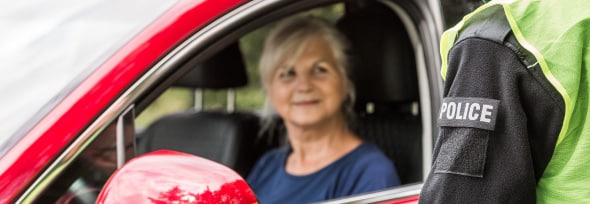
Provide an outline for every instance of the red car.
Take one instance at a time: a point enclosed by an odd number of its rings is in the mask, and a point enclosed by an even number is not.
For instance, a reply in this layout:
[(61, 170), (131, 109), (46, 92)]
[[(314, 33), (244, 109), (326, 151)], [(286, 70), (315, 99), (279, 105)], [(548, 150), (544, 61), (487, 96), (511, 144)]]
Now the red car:
[[(189, 179), (203, 191), (192, 195), (207, 193), (212, 200), (217, 191), (230, 190), (244, 202), (256, 202), (243, 179), (263, 151), (285, 144), (280, 128), (273, 132), (259, 133), (257, 108), (243, 108), (238, 104), (247, 104), (245, 95), (261, 98), (259, 85), (254, 85), (257, 78), (256, 63), (244, 60), (256, 58), (260, 47), (244, 46), (246, 40), (258, 46), (262, 43), (251, 36), (263, 36), (273, 22), (292, 15), (323, 15), (337, 24), (353, 44), (355, 64), (352, 75), (358, 95), (357, 104), (358, 123), (354, 129), (367, 140), (377, 143), (395, 163), (403, 186), (325, 202), (330, 203), (367, 202), (390, 203), (416, 202), (422, 182), (430, 168), (432, 147), (437, 135), (434, 116), (440, 104), (442, 82), (439, 71), (438, 39), (444, 27), (442, 14), (459, 13), (454, 18), (472, 8), (464, 7), (479, 0), (464, 0), (453, 6), (453, 10), (443, 10), (439, 0), (300, 0), (296, 1), (242, 0), (75, 1), (62, 0), (47, 2), (16, 2), (0, 7), (0, 62), (4, 63), (0, 70), (0, 92), (3, 97), (0, 105), (0, 203), (93, 203), (102, 189), (101, 202), (111, 202), (118, 192), (148, 192), (149, 186), (136, 186), (131, 189), (116, 180), (122, 176), (159, 181), (158, 175)], [(192, 109), (160, 116), (145, 116), (149, 110), (169, 106), (155, 99), (178, 87), (185, 87), (195, 105)], [(150, 197), (152, 203), (177, 201), (184, 199), (181, 188), (150, 192), (168, 192)], [(216, 95), (213, 99), (227, 103), (227, 109), (208, 108), (203, 104), (211, 90), (227, 91), (228, 97)], [(200, 175), (223, 175), (214, 182), (185, 176), (186, 170), (200, 171)], [(194, 166), (184, 166), (175, 161), (185, 159), (196, 162)], [(164, 187), (188, 185), (162, 182), (156, 184)], [(102, 184), (119, 168), (106, 186)], [(209, 164), (208, 159), (221, 164)], [(151, 118), (139, 120), (136, 116)], [(198, 157), (176, 152), (185, 152)], [(175, 151), (155, 151), (164, 149)]]

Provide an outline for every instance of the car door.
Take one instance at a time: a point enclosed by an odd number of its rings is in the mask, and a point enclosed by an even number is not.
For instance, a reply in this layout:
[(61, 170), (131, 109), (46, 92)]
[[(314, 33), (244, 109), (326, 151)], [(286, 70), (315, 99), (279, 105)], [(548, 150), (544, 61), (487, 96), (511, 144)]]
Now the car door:
[[(360, 9), (367, 5), (377, 4), (387, 9), (400, 23), (395, 31), (406, 35), (408, 45), (399, 52), (411, 58), (403, 57), (399, 59), (411, 62), (409, 67), (412, 86), (413, 99), (401, 105), (397, 103), (395, 109), (412, 118), (415, 136), (408, 139), (398, 139), (419, 146), (410, 152), (393, 150), (390, 155), (409, 155), (395, 158), (397, 164), (409, 164), (405, 171), (411, 178), (402, 178), (404, 186), (327, 202), (390, 202), (415, 201), (422, 181), (430, 169), (432, 147), (438, 131), (435, 127), (435, 115), (440, 103), (442, 84), (438, 70), (440, 63), (438, 55), (438, 37), (442, 30), (442, 20), (439, 3), (435, 1), (403, 0), (362, 1), (314, 0), (290, 1), (269, 1), (255, 0), (246, 2), (233, 1), (222, 3), (215, 1), (191, 2), (181, 2), (167, 12), (176, 14), (160, 21), (145, 30), (152, 29), (158, 33), (143, 33), (136, 37), (145, 40), (140, 43), (134, 41), (126, 48), (135, 50), (120, 50), (126, 54), (114, 55), (113, 62), (122, 63), (109, 69), (105, 68), (111, 79), (118, 79), (115, 72), (127, 69), (122, 76), (125, 81), (115, 85), (115, 90), (103, 87), (98, 90), (109, 90), (109, 99), (92, 91), (90, 86), (85, 88), (87, 92), (96, 94), (84, 97), (97, 96), (102, 101), (100, 108), (93, 109), (93, 115), (87, 117), (86, 126), (76, 131), (76, 141), (72, 135), (69, 146), (63, 148), (58, 157), (40, 173), (23, 194), (19, 193), (21, 201), (34, 200), (44, 193), (52, 183), (62, 179), (64, 170), (76, 158), (83, 152), (112, 121), (121, 121), (126, 114), (140, 115), (177, 81), (191, 71), (195, 66), (203, 63), (217, 53), (252, 32), (271, 24), (279, 19), (311, 10), (336, 4), (342, 5), (343, 16), (350, 10)], [(393, 136), (385, 138), (380, 136), (371, 139), (382, 143), (381, 147), (388, 151), (401, 144), (396, 143), (397, 139)], [(371, 115), (370, 107), (381, 107), (376, 103), (368, 100), (361, 110), (366, 115)], [(119, 142), (122, 146), (117, 147), (117, 155), (125, 155), (125, 142)], [(406, 124), (405, 119), (399, 123), (392, 123), (392, 126), (400, 126), (401, 131), (406, 131), (400, 124)], [(76, 155), (64, 150), (75, 148)], [(390, 113), (384, 113), (385, 117), (389, 119)], [(367, 124), (372, 124), (372, 119), (367, 119)], [(77, 112), (84, 109), (71, 109)]]

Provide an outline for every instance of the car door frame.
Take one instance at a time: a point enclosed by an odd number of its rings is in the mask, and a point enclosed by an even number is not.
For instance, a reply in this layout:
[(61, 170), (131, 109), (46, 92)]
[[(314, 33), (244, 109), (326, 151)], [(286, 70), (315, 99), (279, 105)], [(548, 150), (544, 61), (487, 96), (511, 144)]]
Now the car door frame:
[[(211, 22), (184, 40), (152, 66), (109, 105), (78, 137), (76, 144), (88, 142), (93, 137), (90, 137), (132, 105), (139, 109), (143, 109), (178, 78), (189, 71), (186, 63), (198, 63), (202, 62), (220, 49), (256, 28), (281, 17), (318, 6), (341, 2), (337, 0), (268, 1), (262, 0), (255, 0), (244, 3)], [(432, 110), (436, 110), (439, 106), (442, 87), (442, 81), (437, 71), (440, 64), (437, 39), (441, 31), (442, 26), (437, 23), (437, 17), (432, 11), (433, 7), (419, 0), (401, 0), (397, 1), (384, 1), (398, 13), (404, 20), (409, 31), (415, 48), (418, 70), (423, 130), (423, 147), (429, 148), (423, 148), (424, 174), (426, 176), (430, 167), (432, 144), (436, 137), (438, 129), (432, 127), (436, 119)], [(64, 151), (28, 188), (20, 197), (19, 201), (35, 199), (40, 190), (45, 188), (52, 175), (58, 174), (63, 168), (65, 158), (71, 158), (70, 151)], [(395, 195), (404, 190), (392, 189), (360, 196), (348, 199), (356, 200), (377, 199), (382, 198), (383, 201), (392, 199), (391, 195)], [(415, 186), (408, 188), (415, 190)], [(383, 196), (384, 192), (390, 196)]]

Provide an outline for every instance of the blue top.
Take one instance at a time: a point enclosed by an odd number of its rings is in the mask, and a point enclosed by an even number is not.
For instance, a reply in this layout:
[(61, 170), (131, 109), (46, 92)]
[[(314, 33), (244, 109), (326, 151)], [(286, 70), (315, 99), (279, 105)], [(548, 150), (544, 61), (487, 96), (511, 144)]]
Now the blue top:
[(364, 142), (355, 149), (326, 167), (309, 175), (299, 176), (292, 175), (286, 172), (285, 167), (287, 157), (292, 151), (290, 147), (279, 148), (271, 151), (262, 156), (254, 167), (247, 180), (261, 204), (286, 203), (308, 203), (331, 199), (339, 197), (368, 192), (399, 185), (400, 183), (396, 170), (392, 162), (381, 152), (377, 146), (371, 143)]

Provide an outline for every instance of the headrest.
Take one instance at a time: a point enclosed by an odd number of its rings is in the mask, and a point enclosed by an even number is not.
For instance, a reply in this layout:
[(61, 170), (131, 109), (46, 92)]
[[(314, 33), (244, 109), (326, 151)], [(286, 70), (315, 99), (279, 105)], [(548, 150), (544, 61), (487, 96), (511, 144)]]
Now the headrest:
[(246, 85), (248, 81), (246, 69), (241, 51), (238, 43), (234, 43), (219, 52), (203, 63), (195, 67), (172, 85), (175, 86), (194, 88), (219, 89), (223, 89), (240, 87)]
[(356, 89), (357, 100), (357, 104), (361, 105), (368, 102), (381, 103), (397, 103), (414, 101), (418, 99), (417, 79), (414, 54), (412, 46), (406, 30), (403, 24), (397, 15), (390, 9), (379, 3), (376, 3), (352, 12), (345, 15), (337, 22), (337, 26), (340, 30), (349, 40), (351, 44), (351, 78)]

